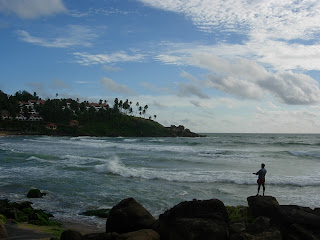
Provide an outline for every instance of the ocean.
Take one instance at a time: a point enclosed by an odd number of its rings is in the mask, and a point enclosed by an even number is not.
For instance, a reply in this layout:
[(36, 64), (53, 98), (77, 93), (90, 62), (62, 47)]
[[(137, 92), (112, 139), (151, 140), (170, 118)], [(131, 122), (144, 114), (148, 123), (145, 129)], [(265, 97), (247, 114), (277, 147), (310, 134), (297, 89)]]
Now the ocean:
[(320, 135), (286, 134), (209, 134), (203, 138), (156, 138), (62, 137), (40, 136), (8, 136), (0, 137), (0, 199), (6, 198), (13, 201), (31, 200), (25, 197), (30, 188), (38, 188), (47, 194), (43, 199), (32, 199), (35, 208), (41, 208), (53, 214), (58, 220), (84, 222), (103, 228), (105, 220), (81, 215), (83, 211), (102, 208), (111, 208), (124, 198), (133, 197), (152, 213), (156, 217), (180, 202), (195, 199), (207, 199), (216, 198), (222, 200), (227, 205), (247, 205), (246, 197), (257, 194), (257, 176), (252, 174), (260, 169), (261, 163), (265, 163), (267, 171), (266, 180), (266, 194), (276, 197), (280, 204), (295, 204), (312, 208), (320, 207)]

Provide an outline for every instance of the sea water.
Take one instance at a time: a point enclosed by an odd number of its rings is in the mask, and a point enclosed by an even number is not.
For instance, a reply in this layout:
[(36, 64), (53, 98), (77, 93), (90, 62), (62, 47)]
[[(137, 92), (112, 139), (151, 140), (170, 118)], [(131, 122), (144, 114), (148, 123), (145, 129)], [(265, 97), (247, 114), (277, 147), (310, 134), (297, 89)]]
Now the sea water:
[(261, 163), (265, 163), (267, 171), (266, 180), (266, 194), (276, 197), (280, 204), (295, 204), (313, 208), (320, 207), (320, 135), (266, 134), (209, 134), (203, 138), (138, 138), (78, 137), (22, 136), (12, 136), (0, 137), (0, 199), (6, 198), (15, 201), (31, 200), (25, 197), (30, 188), (38, 188), (47, 194), (43, 199), (32, 199), (35, 208), (41, 208), (51, 213), (58, 219), (65, 221), (81, 221), (103, 227), (106, 221), (95, 217), (86, 217), (80, 214), (88, 209), (110, 208), (123, 199), (133, 197), (151, 212), (155, 217), (182, 201), (215, 198), (222, 200), (227, 205), (247, 205), (246, 197), (257, 194), (256, 176), (252, 173), (259, 170)]

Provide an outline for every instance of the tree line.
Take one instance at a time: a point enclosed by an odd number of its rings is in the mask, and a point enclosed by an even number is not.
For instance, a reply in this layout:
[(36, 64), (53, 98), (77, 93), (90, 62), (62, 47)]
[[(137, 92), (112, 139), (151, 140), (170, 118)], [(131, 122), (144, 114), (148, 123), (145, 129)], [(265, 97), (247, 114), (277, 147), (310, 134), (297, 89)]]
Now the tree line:
[[(122, 116), (137, 116), (146, 118), (148, 108), (148, 105), (141, 105), (137, 101), (135, 104), (127, 99), (123, 100), (116, 98), (114, 99), (113, 106), (110, 106), (107, 101), (100, 99), (98, 103), (93, 104), (86, 101), (80, 102), (78, 98), (76, 100), (72, 99), (60, 99), (57, 98), (53, 99), (48, 99), (39, 104), (34, 104), (34, 110), (42, 117), (44, 121), (49, 122), (65, 123), (71, 120), (76, 120), (84, 122), (95, 120), (103, 120), (113, 118), (119, 118)], [(19, 91), (12, 95), (7, 95), (0, 90), (0, 107), (1, 113), (6, 112), (13, 118), (19, 114), (23, 114), (27, 118), (30, 114), (30, 110), (25, 107), (21, 109), (20, 102), (27, 102), (30, 100), (42, 100), (35, 91), (33, 94), (26, 91)], [(157, 115), (153, 115), (153, 117), (149, 116), (148, 119), (156, 119)], [(59, 97), (57, 93), (55, 97)]]

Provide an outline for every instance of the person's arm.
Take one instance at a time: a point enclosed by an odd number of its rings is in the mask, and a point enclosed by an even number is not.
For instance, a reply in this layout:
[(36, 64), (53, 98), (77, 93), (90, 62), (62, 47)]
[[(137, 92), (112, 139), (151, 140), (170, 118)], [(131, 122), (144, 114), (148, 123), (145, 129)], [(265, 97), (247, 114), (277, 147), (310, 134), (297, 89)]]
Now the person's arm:
[(257, 172), (252, 174), (259, 175), (259, 172), (262, 170), (261, 169)]

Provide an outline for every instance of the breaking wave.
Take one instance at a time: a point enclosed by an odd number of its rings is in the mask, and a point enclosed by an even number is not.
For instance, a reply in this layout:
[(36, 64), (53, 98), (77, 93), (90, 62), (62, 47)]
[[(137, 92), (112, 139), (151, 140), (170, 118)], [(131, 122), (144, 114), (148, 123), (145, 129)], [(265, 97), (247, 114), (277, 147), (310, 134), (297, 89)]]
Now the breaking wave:
[[(200, 169), (198, 170), (191, 170), (169, 169), (169, 170), (140, 167), (133, 167), (125, 165), (118, 156), (113, 156), (107, 163), (95, 166), (96, 172), (121, 176), (127, 178), (138, 178), (152, 180), (162, 180), (175, 182), (198, 183), (229, 183), (241, 185), (256, 185), (256, 176), (252, 177), (252, 173), (236, 171), (209, 171)], [(314, 186), (320, 186), (320, 177), (308, 176), (286, 176), (284, 177), (271, 177), (267, 181), (268, 184), (273, 185), (287, 185), (299, 187)]]

